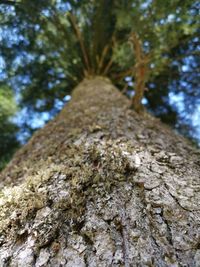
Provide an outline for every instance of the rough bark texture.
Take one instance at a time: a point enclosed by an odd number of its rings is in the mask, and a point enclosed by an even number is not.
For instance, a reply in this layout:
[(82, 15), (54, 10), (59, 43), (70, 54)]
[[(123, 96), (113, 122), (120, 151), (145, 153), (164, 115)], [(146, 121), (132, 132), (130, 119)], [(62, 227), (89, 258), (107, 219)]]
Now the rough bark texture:
[(19, 151), (10, 164), (1, 174), (0, 213), (0, 266), (34, 266), (38, 267), (45, 266), (89, 267), (118, 266), (160, 266), (200, 266), (200, 181), (199, 152), (192, 148), (185, 139), (175, 134), (167, 127), (149, 115), (139, 115), (128, 108), (130, 103), (107, 79), (97, 77), (90, 80), (85, 80), (75, 89), (71, 101), (56, 118), (45, 127), (34, 135), (30, 142)]

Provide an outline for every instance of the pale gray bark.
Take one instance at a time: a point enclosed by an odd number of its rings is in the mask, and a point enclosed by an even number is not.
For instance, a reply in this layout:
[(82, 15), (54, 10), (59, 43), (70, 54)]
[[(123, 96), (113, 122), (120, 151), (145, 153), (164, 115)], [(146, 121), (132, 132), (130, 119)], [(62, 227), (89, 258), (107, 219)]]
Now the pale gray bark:
[(41, 130), (37, 132), (26, 146), (19, 151), (6, 169), (1, 173), (0, 214), (0, 266), (37, 266), (98, 267), (117, 266), (174, 266), (200, 266), (200, 163), (199, 152), (192, 148), (184, 138), (177, 135), (156, 119), (147, 114), (140, 116), (129, 108), (129, 101), (105, 78), (96, 77), (92, 79), (83, 81), (74, 91), (71, 101), (56, 118)]

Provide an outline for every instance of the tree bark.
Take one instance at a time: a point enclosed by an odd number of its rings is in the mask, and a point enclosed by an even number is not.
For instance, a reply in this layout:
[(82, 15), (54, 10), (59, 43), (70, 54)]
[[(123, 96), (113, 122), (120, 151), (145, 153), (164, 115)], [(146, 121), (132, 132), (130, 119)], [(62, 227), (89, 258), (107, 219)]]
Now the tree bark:
[(96, 77), (85, 80), (74, 90), (71, 101), (54, 120), (36, 133), (29, 142), (18, 152), (5, 170), (1, 173), (0, 212), (0, 266), (27, 266), (53, 266), (65, 266), (70, 267), (95, 266), (160, 266), (200, 266), (200, 180), (200, 168), (199, 151), (195, 150), (184, 138), (176, 134), (158, 120), (147, 114), (140, 115), (131, 110), (129, 101), (114, 87), (108, 79), (100, 77)]

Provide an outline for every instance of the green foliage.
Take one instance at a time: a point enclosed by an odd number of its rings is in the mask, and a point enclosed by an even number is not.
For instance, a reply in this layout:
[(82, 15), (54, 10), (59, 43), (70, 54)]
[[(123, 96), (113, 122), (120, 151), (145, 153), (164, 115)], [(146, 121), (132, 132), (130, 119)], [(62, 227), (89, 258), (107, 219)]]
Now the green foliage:
[(1, 125), (3, 124), (6, 118), (12, 115), (16, 112), (16, 105), (15, 105), (13, 97), (12, 92), (9, 88), (5, 86), (1, 86), (0, 89), (0, 121)]
[(186, 39), (186, 35), (190, 37), (197, 33), (198, 29), (198, 14), (194, 14), (195, 5), (195, 1), (173, 1), (167, 0), (165, 1), (131, 1), (127, 10), (120, 9), (116, 11), (117, 15), (117, 26), (122, 30), (131, 30), (139, 35), (147, 52), (149, 52), (151, 56), (152, 71), (152, 75), (157, 75), (174, 59), (169, 57), (170, 51), (180, 43), (180, 39)]
[(0, 170), (2, 169), (11, 157), (13, 153), (18, 146), (19, 145), (16, 139), (16, 135), (17, 127), (10, 119), (13, 114), (15, 114), (16, 110), (16, 106), (15, 102), (13, 98), (12, 92), (10, 88), (6, 86), (1, 85), (0, 88)]
[(130, 45), (126, 42), (121, 45), (117, 45), (114, 49), (113, 58), (114, 62), (116, 62), (123, 70), (123, 68), (127, 68), (131, 66), (134, 66), (133, 55), (134, 57), (133, 52)]

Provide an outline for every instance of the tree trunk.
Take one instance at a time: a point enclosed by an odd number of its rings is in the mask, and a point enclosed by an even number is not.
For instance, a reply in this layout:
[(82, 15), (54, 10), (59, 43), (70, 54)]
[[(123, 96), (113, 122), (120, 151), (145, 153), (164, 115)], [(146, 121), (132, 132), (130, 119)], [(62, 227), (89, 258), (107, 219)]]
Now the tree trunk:
[(129, 109), (130, 103), (106, 78), (96, 77), (84, 81), (74, 90), (71, 101), (54, 120), (36, 133), (29, 142), (17, 153), (12, 161), (1, 175), (0, 212), (0, 266), (24, 267), (33, 266), (101, 267), (106, 266), (174, 266), (200, 266), (200, 181), (199, 152), (192, 148), (184, 138), (177, 135), (156, 119), (147, 114), (140, 115)]

